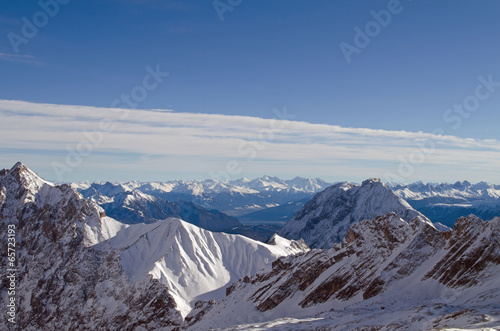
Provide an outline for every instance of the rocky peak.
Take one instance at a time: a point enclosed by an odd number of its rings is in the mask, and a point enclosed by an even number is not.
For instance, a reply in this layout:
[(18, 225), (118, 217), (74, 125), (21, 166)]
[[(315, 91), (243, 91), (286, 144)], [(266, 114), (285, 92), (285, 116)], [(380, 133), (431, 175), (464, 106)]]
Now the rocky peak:
[[(140, 325), (148, 328), (179, 325), (181, 316), (175, 309), (176, 305), (167, 288), (156, 280), (147, 279), (132, 284), (121, 267), (118, 258), (119, 252), (111, 249), (107, 240), (112, 232), (119, 229), (119, 223), (100, 214), (100, 210), (92, 203), (84, 199), (67, 185), (56, 185), (46, 182), (20, 162), (8, 171), (2, 171), (0, 178), (0, 231), (6, 233), (8, 224), (16, 227), (16, 247), (18, 252), (17, 269), (17, 293), (18, 307), (16, 328), (29, 330), (42, 329), (105, 329), (112, 325), (117, 329), (131, 329)], [(5, 278), (1, 288), (1, 297), (6, 296)], [(0, 245), (6, 247), (7, 236), (1, 236)], [(0, 260), (1, 265), (7, 265), (6, 255), (1, 255)], [(4, 321), (5, 314), (1, 314), (0, 325), (11, 325)]]
[(371, 185), (369, 184), (379, 183), (383, 184), (380, 179), (381, 178), (369, 178), (371, 179), (364, 180), (361, 185), (362, 186)]
[(334, 185), (317, 194), (305, 204), (303, 208), (292, 217), (279, 233), (283, 237), (291, 239), (298, 239), (303, 238), (308, 245), (313, 248), (329, 248), (335, 243), (340, 242), (347, 233), (350, 226), (363, 220), (373, 218), (390, 212), (394, 212), (401, 216), (404, 220), (409, 221), (418, 216), (426, 220), (423, 215), (416, 211), (405, 201), (398, 197), (377, 178), (373, 178), (364, 181), (360, 187), (347, 182)]
[(21, 162), (17, 162), (10, 170), (4, 168), (0, 173), (0, 177), (5, 188), (5, 190), (9, 189), (14, 193), (17, 198), (24, 196), (24, 198), (29, 200), (33, 198), (33, 195), (37, 193), (43, 186), (54, 186), (54, 184), (48, 182), (39, 177), (38, 175), (29, 169)]
[(476, 216), (472, 214), (466, 217), (460, 217), (455, 223), (453, 229), (457, 234), (462, 235), (466, 233), (472, 231), (477, 232), (478, 230), (483, 228), (486, 224), (485, 222)]

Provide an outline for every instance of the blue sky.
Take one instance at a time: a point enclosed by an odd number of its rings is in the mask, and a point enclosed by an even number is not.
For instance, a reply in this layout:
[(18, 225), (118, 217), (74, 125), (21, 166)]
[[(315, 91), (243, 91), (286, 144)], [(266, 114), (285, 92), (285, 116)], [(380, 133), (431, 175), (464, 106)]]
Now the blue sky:
[[(0, 147), (2, 167), (9, 167), (20, 159), (48, 178), (56, 179), (53, 162), (67, 165), (67, 151), (84, 139), (82, 131), (95, 130), (104, 117), (96, 116), (84, 127), (77, 123), (81, 116), (76, 118), (63, 130), (69, 118), (51, 111), (59, 105), (68, 105), (68, 115), (72, 105), (87, 106), (102, 113), (123, 95), (142, 85), (145, 77), (156, 69), (166, 74), (159, 81), (149, 80), (147, 94), (133, 105), (148, 117), (151, 109), (166, 109), (190, 118), (190, 114), (225, 115), (235, 120), (202, 133), (213, 141), (204, 146), (217, 152), (210, 157), (186, 145), (183, 154), (149, 151), (99, 143), (79, 164), (64, 173), (63, 180), (105, 179), (118, 180), (135, 179), (206, 178), (225, 171), (229, 162), (236, 161), (242, 170), (229, 177), (256, 176), (266, 173), (286, 177), (297, 175), (322, 177), (331, 180), (360, 180), (370, 176), (388, 177), (388, 172), (407, 180), (448, 180), (471, 179), (497, 181), (500, 111), (500, 70), (499, 66), (500, 4), (496, 1), (316, 1), (219, 1), (226, 9), (221, 20), (212, 1), (132, 0), (73, 1), (59, 5), (57, 13), (41, 24), (35, 36), (27, 38), (23, 35), (24, 20), (44, 19), (39, 1), (5, 2), (0, 3), (0, 100), (17, 100), (20, 104), (4, 103), (0, 116), (4, 136), (16, 128), (14, 118), (29, 107), (44, 109), (38, 116), (59, 125), (51, 130), (74, 131), (75, 136), (55, 145), (44, 130), (37, 139), (21, 143), (11, 135), (3, 137)], [(318, 160), (306, 162), (291, 151), (277, 160), (256, 147), (256, 156), (250, 160), (237, 149), (244, 141), (258, 140), (259, 130), (269, 128), (266, 121), (242, 138), (227, 134), (239, 119), (232, 115), (271, 120), (285, 106), (292, 121), (335, 127), (446, 135), (470, 145), (443, 146), (441, 138), (417, 138), (390, 133), (374, 150), (398, 146), (390, 158), (349, 156), (327, 149), (311, 154)], [(388, 10), (391, 5), (398, 9), (390, 17), (390, 22), (371, 35), (369, 44), (350, 56), (350, 64), (340, 48), (341, 42), (355, 46), (356, 26), (366, 33), (366, 26), (375, 21), (373, 14)], [(300, 143), (312, 150), (318, 145), (356, 150), (348, 138), (327, 138), (313, 131), (307, 136), (301, 135)], [(430, 139), (437, 144), (438, 152), (425, 153), (423, 162), (410, 162), (413, 171), (402, 171), (405, 162), (418, 147), (418, 139)], [(265, 138), (268, 144), (298, 144), (298, 131), (276, 132)], [(441, 148), (459, 151), (447, 161), (433, 159)], [(463, 105), (467, 99), (475, 110), (458, 112), (453, 110), (453, 104)], [(133, 131), (109, 131), (106, 136), (133, 135), (140, 121), (135, 121)], [(474, 99), (477, 88), (489, 80), (494, 83), (480, 88), (482, 100)], [(13, 46), (12, 39), (14, 34), (28, 41)], [(355, 131), (362, 136), (373, 142), (373, 132)], [(237, 147), (222, 151), (218, 146), (232, 143)], [(135, 174), (137, 167), (146, 167), (148, 174)], [(174, 140), (164, 141), (165, 148), (173, 150)], [(170, 137), (170, 131), (165, 129), (157, 138)], [(458, 155), (472, 156), (449, 164)], [(188, 122), (180, 121), (180, 128), (193, 128)], [(204, 164), (199, 167), (185, 167), (186, 163)], [(104, 163), (98, 156), (99, 152), (108, 157)], [(41, 104), (52, 104), (52, 110), (45, 108)], [(141, 123), (144, 132), (151, 127)], [(121, 102), (117, 107), (130, 107)]]

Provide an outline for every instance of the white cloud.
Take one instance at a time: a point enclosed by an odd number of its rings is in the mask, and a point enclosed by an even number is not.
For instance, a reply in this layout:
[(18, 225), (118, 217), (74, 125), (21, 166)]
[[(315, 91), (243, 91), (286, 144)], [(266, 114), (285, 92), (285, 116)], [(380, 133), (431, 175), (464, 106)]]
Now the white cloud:
[[(243, 116), (232, 116), (216, 114), (177, 113), (169, 110), (135, 110), (33, 103), (18, 101), (0, 100), (0, 148), (4, 154), (9, 153), (21, 157), (29, 158), (37, 153), (49, 156), (50, 161), (65, 162), (68, 151), (89, 143), (84, 132), (99, 132), (104, 119), (115, 127), (109, 132), (105, 132), (101, 143), (92, 146), (92, 154), (84, 156), (85, 160), (80, 167), (90, 164), (99, 168), (99, 158), (106, 154), (106, 161), (102, 166), (131, 169), (134, 165), (153, 169), (166, 168), (175, 173), (185, 172), (207, 177), (218, 169), (224, 170), (228, 161), (236, 161), (242, 170), (238, 177), (268, 170), (277, 175), (285, 173), (323, 177), (331, 177), (338, 173), (349, 179), (383, 175), (384, 171), (397, 172), (402, 160), (424, 154), (423, 164), (417, 164), (410, 179), (420, 173), (427, 173), (421, 169), (439, 169), (443, 177), (449, 178), (455, 175), (445, 170), (453, 167), (455, 174), (464, 174), (463, 170), (481, 172), (489, 176), (489, 169), (497, 169), (500, 164), (500, 142), (492, 139), (484, 140), (418, 132), (377, 130), (366, 128), (353, 128), (304, 122)], [(435, 146), (435, 152), (425, 153), (418, 147), (418, 143)], [(153, 156), (145, 164), (141, 155)]]
[(27, 64), (38, 65), (40, 64), (36, 57), (29, 55), (14, 54), (6, 53), (0, 53), (0, 60), (8, 61), (13, 62), (18, 62)]

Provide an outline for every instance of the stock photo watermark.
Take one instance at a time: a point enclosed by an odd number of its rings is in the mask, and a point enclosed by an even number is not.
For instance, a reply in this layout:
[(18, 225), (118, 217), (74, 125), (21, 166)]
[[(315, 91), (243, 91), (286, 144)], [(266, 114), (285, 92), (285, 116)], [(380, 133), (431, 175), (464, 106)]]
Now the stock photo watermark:
[[(443, 114), (443, 120), (447, 123), (452, 124), (451, 129), (455, 131), (461, 127), (464, 119), (470, 118), (471, 114), (478, 110), (482, 101), (488, 100), (500, 85), (500, 81), (494, 81), (491, 73), (486, 78), (482, 76), (477, 77), (479, 84), (476, 85), (474, 92), (466, 96), (462, 102), (453, 104), (451, 108), (447, 109)], [(405, 180), (413, 175), (417, 166), (422, 165), (430, 155), (434, 154), (437, 142), (435, 138), (416, 143), (418, 148), (414, 149), (409, 155), (405, 156), (399, 155), (399, 164), (397, 170), (397, 174), (390, 172), (385, 172), (385, 181), (405, 182)], [(444, 135), (446, 131), (442, 128), (435, 128), (432, 133), (433, 137)]]
[(58, 180), (63, 182), (65, 174), (70, 173), (76, 168), (81, 165), (85, 157), (91, 154), (104, 140), (105, 133), (112, 133), (116, 128), (116, 122), (126, 120), (130, 115), (130, 110), (136, 108), (139, 104), (147, 98), (148, 94), (159, 86), (170, 73), (161, 71), (160, 64), (157, 64), (154, 69), (148, 65), (144, 70), (148, 73), (142, 78), (142, 83), (133, 87), (129, 93), (122, 93), (119, 98), (114, 99), (111, 103), (112, 112), (117, 113), (119, 118), (115, 119), (105, 118), (99, 122), (98, 129), (93, 131), (82, 131), (84, 138), (74, 147), (70, 146), (66, 146), (66, 155), (64, 163), (58, 162), (52, 162), (52, 168)]
[(233, 12), (235, 8), (242, 4), (243, 0), (214, 0), (212, 4), (221, 22), (224, 21), (224, 16), (226, 12)]
[(387, 9), (382, 9), (378, 11), (372, 10), (370, 12), (371, 17), (372, 15), (373, 20), (368, 21), (363, 28), (356, 26), (353, 29), (355, 33), (354, 35), (352, 44), (343, 41), (339, 45), (347, 63), (352, 63), (352, 56), (355, 54), (359, 55), (362, 51), (364, 49), (369, 46), (372, 40), (380, 35), (382, 29), (388, 27), (395, 15), (399, 15), (403, 10), (404, 8), (399, 0), (389, 0), (387, 4)]
[(6, 236), (7, 236), (7, 267), (6, 271), (7, 285), (7, 319), (10, 323), (15, 324), (16, 322), (16, 311), (18, 306), (16, 292), (18, 279), (17, 278), (17, 267), (16, 244), (16, 228), (15, 224), (8, 224)]
[[(260, 129), (257, 135), (251, 139), (245, 140), (238, 145), (237, 150), (240, 157), (246, 157), (246, 162), (251, 162), (257, 157), (258, 153), (266, 148), (266, 144), (273, 141), (275, 138), (275, 134), (282, 132), (289, 124), (289, 120), (295, 119), (296, 115), (288, 114), (286, 106), (282, 111), (275, 108), (271, 111), (274, 113), (275, 117), (269, 120), (267, 127)], [(216, 173), (211, 171), (208, 173), (210, 178), (217, 179), (224, 181), (228, 181), (232, 178), (239, 175), (243, 172), (243, 168), (238, 160), (233, 159), (228, 161), (224, 169), (217, 172)]]
[(59, 13), (61, 6), (68, 4), (72, 0), (49, 0), (45, 1), (41, 0), (38, 3), (40, 9), (33, 14), (31, 18), (24, 17), (20, 18), (23, 24), (20, 33), (10, 32), (6, 35), (9, 41), (13, 50), (16, 54), (19, 53), (19, 46), (28, 44), (32, 39), (36, 37), (40, 29), (44, 28), (49, 22), (53, 18)]
[(443, 120), (447, 123), (454, 123), (452, 127), (453, 130), (457, 130), (461, 127), (463, 120), (469, 118), (473, 112), (475, 112), (479, 107), (481, 101), (484, 101), (491, 97), (492, 93), (494, 93), (496, 87), (500, 87), (500, 82), (493, 81), (492, 73), (486, 78), (480, 75), (477, 79), (481, 82), (475, 87), (474, 93), (465, 97), (462, 103), (455, 103), (452, 108), (445, 111), (443, 115)]

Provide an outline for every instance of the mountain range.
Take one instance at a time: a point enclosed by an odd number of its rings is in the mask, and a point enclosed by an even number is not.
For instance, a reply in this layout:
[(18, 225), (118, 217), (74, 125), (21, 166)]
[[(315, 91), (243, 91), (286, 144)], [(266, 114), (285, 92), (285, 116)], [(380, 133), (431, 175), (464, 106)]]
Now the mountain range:
[(490, 219), (500, 214), (500, 185), (489, 184), (485, 182), (481, 182), (474, 184), (466, 181), (450, 184), (445, 183), (437, 184), (425, 184), (421, 182), (405, 185), (388, 183), (388, 185), (395, 194), (404, 199), (414, 208), (418, 210), (432, 220), (436, 220), (448, 226), (452, 226), (457, 218), (471, 214), (474, 214), (484, 219)]
[(215, 327), (221, 330), (249, 329), (292, 330), (450, 330), (478, 328), (484, 329), (500, 327), (500, 244), (500, 217), (486, 222), (474, 216), (459, 219), (451, 232), (440, 232), (425, 219), (417, 216), (410, 222), (405, 221), (393, 212), (352, 225), (343, 241), (326, 250), (314, 250), (298, 255), (280, 258), (272, 264), (273, 270), (242, 279), (227, 288), (227, 295), (223, 300), (211, 305), (201, 314), (195, 310), (188, 318), (193, 324), (192, 330), (207, 330)]
[[(15, 278), (16, 326), (8, 321), (8, 315), (0, 314), (0, 326), (7, 330), (74, 329), (144, 330), (273, 329), (277, 330), (384, 329), (424, 330), (454, 328), (498, 328), (500, 324), (500, 217), (485, 222), (472, 214), (455, 221), (453, 230), (433, 223), (377, 179), (366, 180), (361, 185), (338, 183), (316, 193), (295, 215), (280, 232), (265, 243), (244, 236), (212, 231), (200, 227), (205, 220), (216, 221), (220, 215), (192, 202), (174, 202), (137, 189), (143, 184), (89, 184), (79, 190), (88, 190), (90, 201), (69, 185), (58, 185), (45, 181), (20, 162), (13, 167), (0, 171), (0, 227), (3, 233), (14, 227), (17, 257), (12, 263), (5, 254), (0, 257), (2, 265), (12, 264)], [(10, 300), (9, 279), (3, 278), (0, 294), (4, 305)], [(112, 218), (101, 206), (105, 206), (126, 218), (132, 216), (124, 221)], [(183, 204), (193, 213), (189, 222), (180, 218)], [(6, 249), (9, 237), (1, 236), (0, 243)], [(286, 239), (282, 236), (303, 236), (305, 240)], [(162, 204), (166, 207), (166, 215), (156, 208)]]
[[(237, 218), (241, 223), (253, 226), (261, 224), (274, 225), (273, 229), (277, 229), (293, 217), (316, 194), (332, 185), (320, 179), (295, 178), (290, 180), (283, 180), (276, 177), (264, 176), (252, 180), (245, 178), (228, 182), (213, 180), (156, 182), (152, 183), (129, 182), (121, 183), (73, 183), (72, 186), (77, 189), (87, 198), (101, 205), (113, 201), (115, 195), (126, 192), (136, 191), (171, 202), (182, 201), (191, 202), (208, 210), (217, 210)], [(484, 219), (489, 219), (500, 214), (500, 186), (483, 182), (472, 184), (466, 181), (450, 184), (445, 183), (437, 184), (424, 183), (402, 184), (387, 183), (388, 188), (418, 211), (434, 222), (438, 222), (450, 227), (460, 217), (474, 214)], [(265, 235), (270, 238), (271, 233)]]
[(117, 194), (134, 190), (169, 201), (189, 201), (208, 209), (216, 209), (232, 216), (239, 216), (256, 211), (285, 204), (291, 201), (298, 201), (312, 196), (330, 185), (321, 179), (313, 179), (297, 177), (290, 180), (283, 180), (276, 177), (264, 176), (256, 179), (241, 178), (237, 180), (226, 182), (214, 179), (193, 181), (184, 181), (178, 180), (166, 182), (151, 182), (147, 183), (135, 182), (113, 183), (108, 182), (100, 183), (73, 183), (72, 186), (77, 189), (86, 197), (100, 204), (107, 202)]
[(245, 225), (239, 222), (239, 220), (215, 209), (208, 210), (199, 205), (194, 204), (193, 202), (180, 200), (172, 202), (159, 197), (144, 193), (137, 189), (132, 189), (121, 184), (114, 185), (110, 183), (106, 183), (102, 185), (93, 184), (87, 189), (81, 190), (81, 194), (85, 197), (100, 205), (108, 216), (117, 219), (126, 224), (149, 223), (153, 223), (171, 217), (177, 217), (197, 226), (212, 231), (220, 231), (233, 234), (242, 234), (248, 237), (264, 242), (270, 239), (280, 228), (272, 225)]
[[(20, 162), (12, 168), (0, 171), (0, 216), (2, 232), (6, 233), (8, 227), (15, 226), (17, 258), (15, 263), (17, 315), (15, 326), (7, 321), (7, 315), (0, 314), (0, 325), (10, 329), (36, 330), (45, 329), (71, 330), (86, 329), (137, 330), (166, 327), (172, 329), (182, 325), (183, 318), (204, 294), (217, 299), (228, 283), (267, 267), (279, 256), (308, 251), (308, 247), (301, 241), (297, 242), (274, 236), (271, 244), (265, 244), (243, 236), (210, 232), (176, 218), (171, 218), (148, 224), (126, 224), (105, 216), (104, 210), (91, 201), (85, 199), (68, 185), (55, 185), (42, 179)], [(2, 278), (1, 301), (9, 300), (7, 293), (9, 279)], [(2, 235), (0, 245), (7, 248), (7, 237)], [(1, 264), (7, 265), (7, 255), (1, 255)]]

